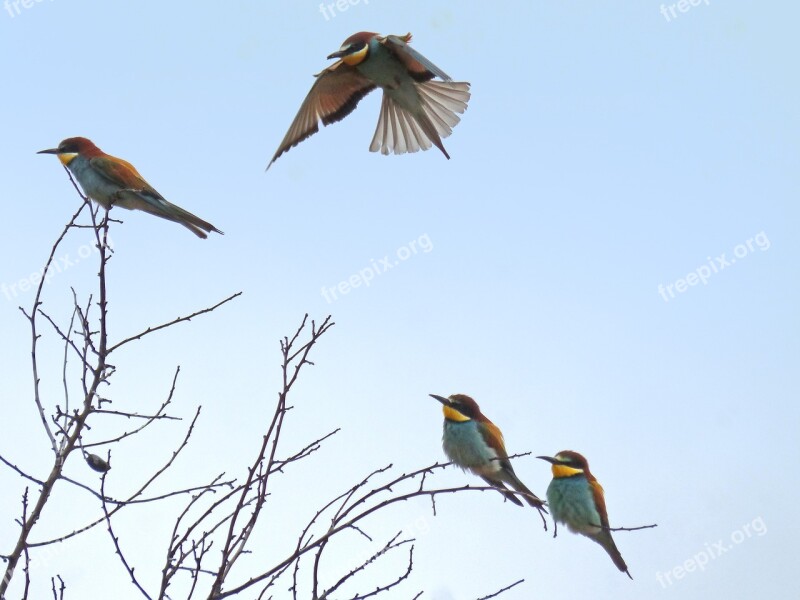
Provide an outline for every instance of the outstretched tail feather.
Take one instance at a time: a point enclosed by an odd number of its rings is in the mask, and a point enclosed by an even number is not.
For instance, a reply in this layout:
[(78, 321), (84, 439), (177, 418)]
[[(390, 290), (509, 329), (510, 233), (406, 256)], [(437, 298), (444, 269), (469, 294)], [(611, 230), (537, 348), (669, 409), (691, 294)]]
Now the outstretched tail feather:
[[(373, 152), (379, 151), (386, 156), (390, 153), (401, 154), (429, 149), (431, 145), (430, 132), (436, 133), (430, 124), (427, 131), (418, 120), (394, 102), (388, 95), (384, 93), (382, 101), (380, 115), (377, 127), (369, 149)], [(441, 147), (441, 142), (436, 135), (435, 144), (438, 140), (437, 146)]]
[(183, 225), (198, 236), (204, 239), (207, 238), (206, 232), (215, 232), (224, 235), (224, 233), (208, 222), (185, 210), (175, 205), (168, 203), (170, 212), (174, 213), (173, 218), (164, 216)]
[(520, 500), (517, 495), (507, 489), (503, 482), (490, 479), (482, 476), (481, 478), (489, 485), (495, 488), (500, 492), (501, 492), (506, 499), (521, 507), (524, 506)]
[(513, 472), (506, 473), (508, 483), (517, 491), (525, 494), (524, 498), (529, 505), (538, 509), (544, 510), (544, 503), (519, 480)]
[(435, 127), (438, 134), (443, 138), (447, 137), (452, 133), (452, 129), (461, 120), (458, 115), (465, 111), (470, 97), (469, 84), (465, 82), (454, 82), (428, 81), (416, 85), (426, 114)]
[(207, 238), (207, 232), (214, 232), (222, 234), (224, 233), (208, 222), (180, 207), (167, 201), (159, 195), (155, 195), (147, 191), (133, 190), (122, 190), (114, 204), (132, 210), (138, 209), (148, 213), (183, 225), (199, 237), (205, 239)]
[(419, 114), (412, 114), (401, 107), (384, 91), (379, 120), (369, 150), (375, 152), (400, 154), (429, 149), (433, 144), (449, 159), (449, 155), (445, 149), (441, 140), (452, 133), (452, 129), (460, 120), (457, 113), (463, 113), (470, 97), (469, 84), (464, 82), (427, 81), (417, 84), (422, 109)]
[(611, 558), (615, 565), (620, 571), (625, 573), (632, 579), (633, 579), (628, 570), (628, 568), (621, 554), (615, 544), (611, 535), (608, 531), (602, 531), (597, 535), (592, 537), (592, 539), (602, 546)]

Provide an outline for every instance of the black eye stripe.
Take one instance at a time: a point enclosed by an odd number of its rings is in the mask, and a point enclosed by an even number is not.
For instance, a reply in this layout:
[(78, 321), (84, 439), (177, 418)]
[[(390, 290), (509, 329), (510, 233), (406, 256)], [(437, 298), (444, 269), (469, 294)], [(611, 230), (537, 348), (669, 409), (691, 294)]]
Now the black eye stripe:
[(466, 406), (460, 403), (454, 403), (452, 408), (454, 408), (464, 415), (472, 419), (474, 416), (471, 410)]

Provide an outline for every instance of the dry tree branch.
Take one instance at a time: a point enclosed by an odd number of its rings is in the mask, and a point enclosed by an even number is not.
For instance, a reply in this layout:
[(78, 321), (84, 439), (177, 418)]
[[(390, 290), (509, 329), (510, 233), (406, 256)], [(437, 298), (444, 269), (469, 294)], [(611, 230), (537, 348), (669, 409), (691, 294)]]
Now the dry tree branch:
[[(18, 539), (14, 548), (8, 559), (5, 574), (0, 583), (0, 599), (5, 594), (20, 558), (28, 547), (28, 539), (33, 528), (38, 520), (63, 469), (66, 459), (76, 446), (85, 424), (86, 420), (93, 410), (92, 402), (104, 377), (105, 367), (104, 356), (100, 356), (96, 367), (91, 371), (92, 381), (88, 392), (84, 398), (82, 407), (70, 424), (71, 433), (66, 434), (60, 446), (56, 449), (55, 438), (47, 425), (46, 428), (56, 454), (50, 473), (42, 486), (36, 503), (27, 518), (23, 521)], [(41, 281), (29, 318), (31, 324), (33, 341), (32, 358), (34, 374), (34, 400), (42, 416), (44, 412), (39, 390), (38, 366), (36, 356), (36, 341), (38, 337), (35, 324), (37, 310), (41, 303), (41, 290), (42, 286)], [(106, 330), (104, 313), (106, 305), (104, 275), (108, 256), (104, 247), (100, 246), (101, 311), (100, 348), (105, 349)], [(108, 222), (106, 217), (96, 228), (105, 230), (104, 239), (107, 234)], [(55, 249), (71, 225), (72, 220), (54, 247), (51, 256), (55, 255)]]
[(152, 600), (150, 596), (146, 591), (138, 580), (135, 575), (135, 568), (131, 566), (122, 551), (119, 541), (119, 537), (114, 533), (111, 521), (111, 515), (108, 510), (108, 507), (105, 501), (105, 484), (107, 473), (103, 473), (101, 480), (101, 497), (103, 500), (101, 503), (107, 529), (115, 549), (115, 552), (126, 570), (132, 582), (145, 598)]
[[(366, 598), (388, 590), (396, 586), (409, 577), (413, 568), (413, 539), (406, 539), (398, 542), (397, 539), (402, 535), (402, 531), (394, 535), (382, 548), (349, 572), (341, 577), (336, 583), (327, 589), (319, 596), (319, 600), (326, 600), (329, 596), (346, 582), (380, 558), (392, 551), (406, 544), (412, 544), (409, 554), (409, 562), (406, 571), (395, 580), (365, 595), (356, 595), (355, 598)], [(316, 585), (317, 577), (318, 561), (315, 561), (314, 570), (314, 581)], [(317, 598), (317, 591), (314, 587), (314, 597)]]
[(631, 531), (638, 531), (640, 530), (654, 528), (658, 526), (657, 524), (650, 524), (648, 525), (632, 527), (615, 527), (613, 528), (609, 527), (603, 528), (610, 532)]
[(489, 595), (477, 599), (480, 600), (488, 600), (497, 597), (503, 593), (524, 582), (524, 578), (517, 581)]
[[(214, 599), (231, 597), (244, 591), (254, 585), (271, 578), (286, 569), (307, 554), (317, 552), (328, 544), (332, 538), (349, 529), (354, 529), (356, 524), (377, 512), (382, 512), (391, 505), (417, 498), (472, 491), (488, 491), (496, 493), (496, 488), (488, 486), (462, 486), (446, 488), (419, 489), (416, 485), (414, 491), (393, 495), (375, 504), (365, 506), (358, 512), (351, 514), (354, 508), (361, 505), (378, 493), (388, 491), (402, 483), (413, 481), (424, 473), (445, 468), (453, 463), (436, 463), (429, 466), (398, 477), (388, 483), (367, 492), (344, 510), (340, 510), (334, 518), (328, 530), (315, 539), (310, 539), (305, 543), (300, 542), (292, 554), (262, 573), (252, 576), (246, 581), (228, 590), (209, 596)], [(318, 520), (321, 513), (345, 496), (353, 498), (352, 489), (329, 503), (312, 517), (312, 521)], [(364, 484), (371, 478), (373, 474), (364, 479)], [(304, 539), (310, 524), (302, 534)], [(390, 465), (379, 471), (386, 471)], [(362, 484), (355, 486), (360, 489)]]
[(42, 303), (41, 298), (44, 284), (48, 279), (48, 275), (58, 248), (70, 229), (74, 227), (77, 218), (89, 204), (88, 200), (81, 194), (84, 201), (68, 222), (52, 247), (41, 276), (34, 299), (33, 306), (29, 314), (24, 308), (18, 307), (29, 322), (31, 329), (31, 350), (32, 370), (34, 382), (34, 401), (37, 407), (42, 423), (50, 441), (54, 454), (58, 453), (55, 438), (47, 422), (45, 411), (41, 397), (39, 384), (40, 384), (39, 370), (36, 352), (40, 335), (37, 330), (36, 323), (36, 314)]
[[(318, 328), (312, 319), (310, 340), (295, 350), (294, 346), (307, 324), (309, 318), (306, 314), (291, 340), (285, 337), (280, 344), (283, 357), (282, 370), (283, 384), (273, 416), (255, 460), (250, 467), (238, 502), (232, 512), (227, 535), (222, 548), (219, 568), (211, 589), (211, 597), (219, 595), (226, 578), (237, 561), (244, 551), (267, 497), (269, 480), (274, 462), (284, 417), (287, 411), (287, 398), (303, 366), (311, 363), (308, 359), (309, 353), (321, 336), (334, 325), (329, 315)], [(256, 484), (255, 495), (255, 504), (248, 519), (240, 526), (239, 519), (253, 484)], [(263, 476), (257, 477), (263, 470)]]
[(57, 591), (56, 586), (56, 582), (54, 577), (51, 577), (51, 585), (53, 596), (53, 600), (64, 600), (64, 595), (66, 588), (65, 582), (63, 580), (60, 575), (56, 576), (59, 581), (59, 587)]
[(169, 322), (153, 327), (149, 327), (145, 330), (137, 334), (124, 339), (110, 347), (107, 353), (110, 354), (115, 350), (135, 340), (139, 340), (147, 335), (155, 332), (175, 325), (182, 322), (186, 322), (197, 316), (211, 312), (223, 305), (242, 295), (242, 291), (235, 293), (212, 306), (197, 311), (187, 316), (179, 317)]
[[(110, 352), (149, 333), (212, 311), (240, 295), (235, 294), (212, 306), (156, 327), (112, 345), (108, 335), (108, 296), (106, 272), (113, 251), (109, 243), (110, 211), (105, 211), (103, 218), (98, 220), (99, 208), (91, 205), (67, 170), (68, 176), (83, 202), (64, 228), (51, 249), (30, 310), (19, 307), (31, 327), (31, 361), (34, 384), (33, 400), (55, 456), (48, 476), (44, 479), (33, 477), (0, 455), (0, 461), (24, 478), (33, 481), (39, 486), (38, 495), (19, 521), (20, 531), (11, 553), (2, 556), (7, 563), (0, 585), (0, 598), (4, 598), (20, 561), (25, 560), (25, 595), (30, 581), (27, 570), (30, 549), (70, 538), (105, 520), (110, 527), (110, 517), (123, 507), (138, 503), (160, 500), (178, 494), (195, 492), (199, 487), (173, 491), (151, 498), (138, 498), (176, 459), (186, 445), (199, 415), (199, 407), (182, 443), (167, 462), (126, 501), (117, 501), (63, 476), (64, 465), (74, 450), (83, 448), (82, 436), (88, 429), (87, 421), (92, 414), (99, 412), (109, 415), (146, 419), (142, 426), (104, 442), (108, 444), (133, 435), (157, 420), (174, 418), (162, 413), (174, 394), (177, 371), (169, 397), (156, 414), (150, 416), (101, 410), (102, 403), (107, 402), (99, 393), (100, 386), (108, 383), (116, 368), (107, 361)], [(73, 307), (68, 327), (64, 330), (42, 309), (44, 284), (48, 281), (58, 249), (72, 228), (92, 228), (98, 255), (98, 293), (90, 295), (85, 308), (79, 305), (76, 292), (72, 289)], [(103, 501), (104, 516), (88, 526), (54, 540), (33, 543), (29, 538), (60, 478), (91, 492)], [(64, 346), (61, 376), (64, 388), (65, 410), (56, 405), (56, 413), (48, 421), (46, 405), (40, 389), (41, 373), (37, 350), (41, 336), (37, 321), (39, 317), (46, 319), (63, 342)], [(77, 408), (71, 408), (67, 372), (70, 349), (79, 357), (83, 399)], [(205, 491), (213, 491), (224, 485), (232, 487), (233, 482), (223, 482), (220, 475), (211, 483), (201, 487)], [(77, 218), (88, 207), (92, 225), (78, 225)], [(64, 595), (65, 585), (59, 576), (61, 587), (57, 591), (55, 578), (51, 580), (53, 596)], [(99, 309), (94, 316), (90, 312), (93, 305)], [(113, 503), (117, 505), (110, 511), (108, 505)]]
[(31, 481), (35, 483), (40, 486), (44, 485), (44, 482), (32, 476), (24, 471), (8, 460), (1, 456), (0, 457), (0, 462), (5, 464), (23, 478)]

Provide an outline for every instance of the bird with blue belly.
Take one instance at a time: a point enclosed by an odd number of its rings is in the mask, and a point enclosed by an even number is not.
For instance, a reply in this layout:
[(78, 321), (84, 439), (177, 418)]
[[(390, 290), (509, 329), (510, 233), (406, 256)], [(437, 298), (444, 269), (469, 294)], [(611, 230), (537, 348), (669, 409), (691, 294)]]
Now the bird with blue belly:
[(611, 535), (604, 496), (603, 488), (591, 472), (586, 458), (577, 452), (566, 450), (558, 453), (555, 457), (539, 456), (538, 458), (551, 463), (553, 479), (549, 485), (546, 493), (548, 505), (556, 526), (556, 535), (558, 523), (564, 523), (570, 531), (586, 536), (603, 547), (619, 570), (625, 573), (632, 579), (627, 566)]
[(338, 50), (327, 57), (340, 59), (316, 75), (316, 79), (293, 122), (269, 164), (267, 169), (284, 153), (318, 131), (320, 119), (325, 126), (341, 120), (352, 112), (362, 98), (377, 88), (382, 89), (383, 95), (379, 119), (369, 150), (375, 152), (401, 154), (427, 150), (434, 145), (449, 159), (441, 139), (450, 135), (454, 126), (460, 121), (459, 114), (465, 112), (470, 96), (470, 83), (453, 81), (448, 75), (410, 45), (411, 34), (382, 36), (372, 32), (359, 32), (347, 38)]
[(443, 431), (443, 449), (450, 460), (463, 469), (471, 472), (480, 477), (489, 485), (501, 492), (506, 499), (522, 507), (522, 499), (541, 513), (546, 513), (543, 502), (521, 482), (515, 473), (505, 448), (503, 436), (499, 428), (482, 413), (476, 401), (465, 394), (455, 394), (447, 397), (430, 394), (443, 405), (444, 420)]

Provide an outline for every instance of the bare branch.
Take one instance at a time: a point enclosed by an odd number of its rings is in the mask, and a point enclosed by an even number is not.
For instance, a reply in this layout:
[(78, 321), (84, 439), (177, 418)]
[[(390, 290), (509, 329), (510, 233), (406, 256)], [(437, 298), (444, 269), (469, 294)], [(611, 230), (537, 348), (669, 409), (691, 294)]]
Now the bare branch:
[(494, 598), (509, 590), (518, 585), (524, 582), (524, 578), (517, 581), (489, 595), (481, 597), (477, 600), (489, 600), (490, 598)]
[[(131, 566), (123, 553), (119, 543), (119, 538), (114, 533), (111, 522), (111, 516), (104, 500), (101, 504), (108, 532), (115, 548), (115, 553), (118, 555), (132, 582), (145, 598), (152, 600), (151, 597), (142, 586), (135, 575), (135, 568)], [(105, 499), (105, 489), (106, 473), (104, 473), (101, 479), (101, 497)]]
[(197, 311), (185, 317), (179, 317), (171, 321), (154, 327), (150, 327), (136, 335), (129, 337), (111, 346), (106, 354), (110, 354), (117, 349), (135, 340), (139, 340), (147, 335), (166, 328), (170, 327), (179, 323), (189, 321), (193, 318), (213, 311), (223, 305), (242, 295), (242, 292), (237, 292), (214, 305)]
[(608, 531), (612, 532), (629, 531), (636, 531), (646, 529), (654, 528), (658, 526), (657, 524), (652, 524), (648, 525), (633, 527), (617, 527), (613, 528), (607, 527), (609, 528), (603, 527)]

